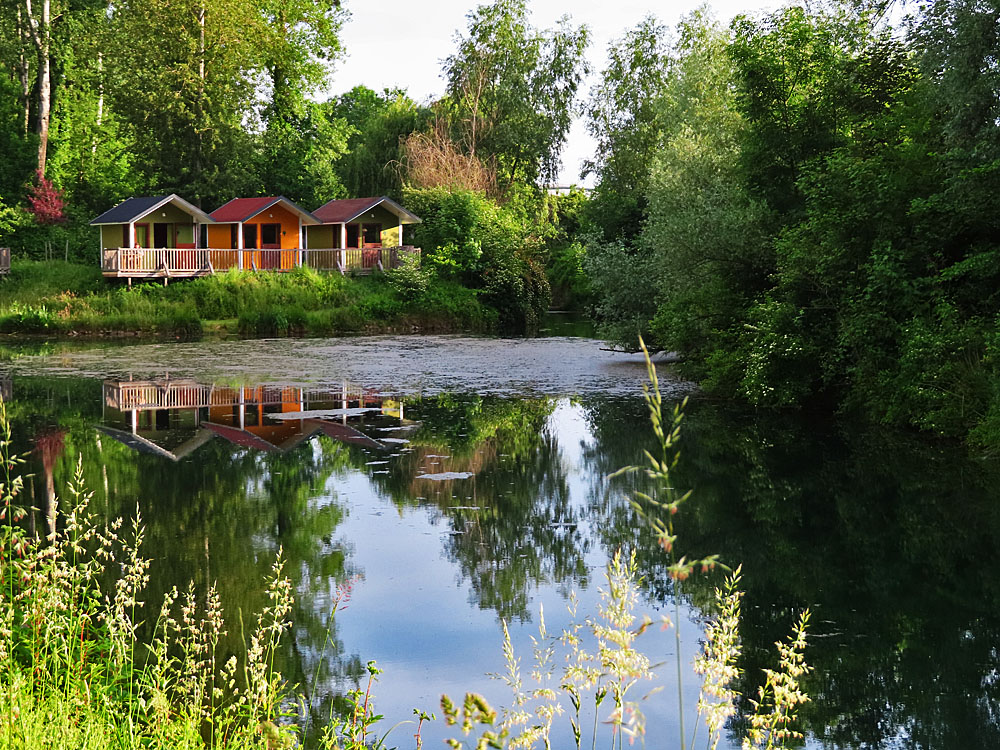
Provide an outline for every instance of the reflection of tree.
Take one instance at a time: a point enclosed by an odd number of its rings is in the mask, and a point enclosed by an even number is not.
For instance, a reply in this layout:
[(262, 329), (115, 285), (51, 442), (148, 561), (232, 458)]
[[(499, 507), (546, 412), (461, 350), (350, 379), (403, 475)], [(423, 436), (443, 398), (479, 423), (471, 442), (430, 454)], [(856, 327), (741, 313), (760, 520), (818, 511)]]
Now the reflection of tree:
[[(452, 531), (444, 543), (449, 555), (457, 564), (472, 589), (472, 600), (484, 608), (493, 608), (504, 618), (529, 619), (530, 588), (544, 582), (581, 583), (586, 581), (585, 553), (590, 545), (579, 531), (580, 513), (571, 505), (564, 463), (556, 437), (545, 424), (554, 406), (554, 401), (445, 396), (408, 404), (407, 415), (422, 424), (411, 436), (410, 451), (391, 461), (386, 475), (374, 475), (372, 480), (398, 503), (412, 503), (416, 497), (432, 502)], [(417, 477), (445, 472), (468, 473), (471, 478), (440, 481)]]
[[(180, 463), (133, 451), (93, 429), (101, 420), (100, 382), (18, 380), (11, 405), (16, 439), (22, 446), (38, 442), (39, 451), (29, 456), (27, 470), (41, 476), (39, 495), (48, 476), (58, 493), (66, 486), (80, 455), (86, 483), (95, 493), (94, 510), (110, 519), (120, 516), (130, 519), (139, 507), (146, 530), (144, 553), (154, 560), (147, 592), (147, 626), (151, 626), (163, 595), (173, 584), (182, 587), (191, 579), (200, 593), (215, 581), (226, 609), (228, 634), (220, 644), (221, 658), (242, 654), (245, 633), (241, 632), (240, 615), (248, 628), (254, 612), (264, 606), (264, 582), (280, 545), (296, 589), (293, 633), (279, 667), (289, 681), (306, 689), (312, 685), (329, 625), (329, 609), (335, 588), (352, 574), (345, 560), (349, 551), (335, 535), (345, 512), (328, 485), (331, 477), (351, 466), (347, 448), (324, 437), (305, 442), (289, 453), (257, 453), (214, 438)], [(322, 674), (359, 675), (362, 668), (358, 657), (345, 658), (333, 628)], [(329, 678), (324, 680), (322, 694), (313, 697), (310, 708), (319, 716), (330, 714)], [(62, 435), (66, 448), (59, 456), (49, 435)]]
[[(996, 465), (970, 462), (959, 448), (928, 443), (908, 436), (855, 426), (837, 429), (804, 416), (770, 417), (736, 415), (708, 404), (696, 404), (686, 418), (677, 483), (696, 492), (680, 516), (680, 545), (687, 554), (721, 551), (728, 563), (743, 562), (746, 593), (742, 634), (745, 649), (743, 694), (751, 694), (762, 667), (774, 664), (772, 643), (786, 634), (795, 612), (809, 606), (816, 614), (807, 659), (816, 669), (805, 684), (814, 700), (801, 713), (808, 729), (838, 747), (1000, 747), (997, 682), (1000, 588), (996, 577), (1000, 556), (994, 540), (1000, 529), (1000, 508), (994, 500), (1000, 472)], [(597, 439), (587, 458), (601, 472), (610, 460), (632, 463), (643, 444), (644, 415), (607, 410), (604, 404), (587, 404)], [(592, 493), (592, 506), (609, 521), (597, 524), (609, 549), (630, 540), (638, 522), (623, 499), (629, 478)], [(653, 590), (662, 596), (662, 556), (640, 528), (642, 561)], [(707, 602), (710, 582), (702, 578), (684, 589), (695, 604)], [(640, 437), (632, 442), (633, 458), (620, 456), (629, 430), (626, 420)]]

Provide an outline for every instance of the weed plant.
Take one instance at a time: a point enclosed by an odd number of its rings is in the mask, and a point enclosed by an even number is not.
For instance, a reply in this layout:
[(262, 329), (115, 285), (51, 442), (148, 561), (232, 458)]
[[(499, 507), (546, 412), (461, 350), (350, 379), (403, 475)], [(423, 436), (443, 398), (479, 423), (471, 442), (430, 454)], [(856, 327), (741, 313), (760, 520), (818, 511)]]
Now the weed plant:
[[(442, 707), (447, 724), (461, 728), (462, 736), (448, 741), (457, 750), (475, 733), (474, 748), (550, 748), (554, 718), (567, 712), (576, 748), (582, 748), (584, 718), (591, 719), (590, 750), (598, 748), (598, 722), (611, 727), (610, 750), (621, 750), (626, 739), (630, 745), (647, 733), (642, 702), (659, 689), (655, 687), (636, 699), (637, 688), (656, 679), (650, 659), (637, 648), (636, 641), (654, 622), (637, 614), (641, 580), (633, 553), (616, 552), (608, 565), (596, 615), (578, 621), (575, 596), (570, 601), (571, 624), (557, 636), (549, 635), (541, 609), (538, 637), (532, 637), (533, 655), (530, 685), (526, 686), (504, 622), (503, 652), (507, 670), (498, 677), (512, 690), (512, 704), (496, 712), (480, 695), (468, 693), (460, 707), (443, 695)], [(677, 405), (666, 419), (657, 374), (642, 340), (649, 380), (644, 393), (659, 451), (645, 454), (648, 465), (626, 467), (615, 473), (643, 472), (656, 488), (650, 493), (636, 493), (633, 505), (651, 526), (669, 563), (668, 571), (674, 584), (675, 619), (661, 618), (661, 626), (672, 628), (676, 639), (677, 703), (680, 732), (677, 747), (683, 750), (696, 747), (700, 723), (707, 724), (706, 747), (715, 750), (740, 697), (732, 685), (741, 674), (737, 665), (741, 652), (739, 625), (742, 594), (739, 588), (741, 569), (732, 570), (722, 587), (715, 588), (716, 616), (708, 622), (693, 670), (703, 678), (697, 705), (698, 720), (688, 738), (684, 722), (679, 601), (682, 583), (697, 572), (706, 573), (720, 565), (718, 554), (695, 560), (678, 554), (675, 518), (692, 493), (678, 493), (670, 478), (679, 458), (677, 449), (684, 404)], [(764, 670), (765, 680), (754, 697), (749, 697), (748, 733), (742, 739), (743, 750), (773, 750), (803, 737), (794, 727), (798, 707), (808, 700), (798, 680), (811, 670), (804, 658), (809, 611), (799, 617), (788, 640), (776, 643), (779, 659), (778, 668)]]

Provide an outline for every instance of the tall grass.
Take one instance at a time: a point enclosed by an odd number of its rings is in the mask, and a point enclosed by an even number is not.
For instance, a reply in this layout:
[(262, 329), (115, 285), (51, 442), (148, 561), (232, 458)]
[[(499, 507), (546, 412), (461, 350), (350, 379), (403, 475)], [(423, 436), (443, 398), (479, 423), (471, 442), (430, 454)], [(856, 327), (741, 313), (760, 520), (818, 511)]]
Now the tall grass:
[(497, 313), (479, 302), (476, 292), (455, 283), (429, 277), (418, 289), (399, 283), (390, 275), (354, 279), (301, 267), (286, 273), (244, 272), (234, 270), (198, 279), (176, 281), (165, 287), (157, 283), (140, 283), (130, 287), (110, 285), (95, 269), (62, 262), (47, 263), (22, 261), (15, 264), (10, 278), (0, 283), (0, 333), (146, 333), (198, 337), (209, 327), (251, 335), (327, 334), (365, 331), (456, 330), (490, 331), (496, 327)]

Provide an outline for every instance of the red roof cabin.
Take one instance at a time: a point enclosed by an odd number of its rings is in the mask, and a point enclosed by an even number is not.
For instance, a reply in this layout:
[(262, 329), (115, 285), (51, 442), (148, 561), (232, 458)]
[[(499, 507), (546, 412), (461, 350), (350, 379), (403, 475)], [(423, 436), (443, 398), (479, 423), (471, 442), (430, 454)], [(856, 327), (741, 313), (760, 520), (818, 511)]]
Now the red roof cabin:
[(303, 227), (320, 223), (318, 219), (283, 196), (276, 197), (238, 198), (231, 200), (210, 214), (214, 224), (207, 227), (207, 245), (212, 248), (241, 251), (233, 254), (236, 266), (242, 269), (264, 269), (287, 270), (301, 264), (300, 252), (303, 247)]
[(420, 223), (420, 219), (388, 197), (375, 197), (331, 200), (312, 213), (322, 224), (307, 229), (307, 248), (337, 248), (368, 249), (404, 246), (403, 225)]

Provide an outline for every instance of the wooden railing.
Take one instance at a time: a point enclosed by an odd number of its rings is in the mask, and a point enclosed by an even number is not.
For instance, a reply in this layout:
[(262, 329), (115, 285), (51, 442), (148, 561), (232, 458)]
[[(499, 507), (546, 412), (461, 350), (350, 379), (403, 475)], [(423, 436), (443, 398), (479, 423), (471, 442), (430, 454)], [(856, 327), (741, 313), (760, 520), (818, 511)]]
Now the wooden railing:
[(103, 388), (106, 406), (119, 411), (143, 411), (163, 409), (186, 409), (244, 404), (267, 405), (302, 403), (305, 408), (312, 403), (341, 401), (365, 403), (380, 402), (382, 398), (377, 389), (366, 389), (359, 386), (346, 384), (340, 389), (308, 391), (293, 387), (264, 385), (248, 387), (205, 385), (189, 379), (168, 379), (161, 380), (133, 381), (104, 381)]
[(185, 277), (209, 274), (230, 269), (287, 271), (302, 265), (320, 271), (365, 274), (399, 267), (407, 256), (420, 257), (420, 249), (409, 246), (379, 248), (281, 249), (221, 249), (209, 248), (187, 249), (159, 248), (111, 248), (102, 250), (102, 273), (119, 276)]
[(4, 274), (9, 273), (11, 265), (11, 252), (10, 248), (0, 248), (0, 274)]

